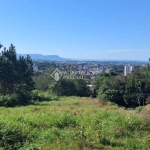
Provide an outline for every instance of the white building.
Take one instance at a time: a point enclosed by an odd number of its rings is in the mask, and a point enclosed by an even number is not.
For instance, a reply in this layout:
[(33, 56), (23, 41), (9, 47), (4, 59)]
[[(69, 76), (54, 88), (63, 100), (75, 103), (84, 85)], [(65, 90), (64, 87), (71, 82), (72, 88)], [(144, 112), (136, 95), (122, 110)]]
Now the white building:
[(34, 64), (33, 65), (33, 69), (34, 71), (38, 71), (38, 67)]
[(134, 69), (134, 66), (130, 66), (130, 71), (131, 73)]
[(129, 66), (125, 66), (124, 69), (124, 76), (126, 76), (131, 73), (134, 69), (134, 66), (127, 65)]

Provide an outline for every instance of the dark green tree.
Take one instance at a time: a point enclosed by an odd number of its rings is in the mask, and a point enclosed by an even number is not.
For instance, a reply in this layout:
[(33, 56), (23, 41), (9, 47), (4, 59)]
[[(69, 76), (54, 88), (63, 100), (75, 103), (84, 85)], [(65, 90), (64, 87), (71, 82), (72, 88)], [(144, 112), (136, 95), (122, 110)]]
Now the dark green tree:
[(81, 97), (85, 96), (89, 96), (89, 87), (88, 89), (87, 84), (85, 80), (83, 79), (62, 79), (64, 78), (61, 79), (52, 86), (51, 85), (51, 89), (52, 93), (53, 93), (59, 96), (81, 96)]
[(33, 72), (33, 64), (31, 59), (28, 55), (26, 58), (20, 56), (20, 57), (18, 60), (15, 48), (11, 43), (11, 45), (8, 50), (5, 47), (4, 50), (1, 52), (0, 57), (0, 91), (1, 95), (16, 95), (16, 99), (18, 99), (18, 104), (23, 105), (27, 104), (29, 102), (30, 98), (29, 98), (31, 90), (33, 89), (33, 85), (34, 85), (32, 78)]
[(94, 84), (96, 90), (98, 94), (99, 99), (105, 101), (109, 101), (114, 102), (120, 105), (125, 105), (123, 97), (124, 93), (125, 86), (126, 80), (127, 79), (123, 76), (121, 75), (117, 75), (115, 72), (111, 72), (108, 74), (103, 74), (99, 76), (95, 79)]
[(73, 96), (74, 95), (75, 97), (76, 93), (76, 89), (75, 85), (71, 80), (67, 79), (61, 79), (57, 82), (56, 83), (53, 87), (52, 89), (53, 93), (54, 93), (59, 96)]
[(140, 105), (144, 105), (146, 102), (147, 97), (150, 95), (150, 74), (149, 69), (148, 67), (144, 67), (144, 68), (135, 69), (128, 77), (127, 82), (125, 87), (125, 91), (124, 98), (127, 105), (130, 106), (135, 107)]
[(0, 44), (0, 48), (4, 47), (2, 46), (4, 45)]
[(76, 95), (79, 96), (83, 97), (84, 96), (88, 96), (90, 92), (90, 90), (88, 86), (87, 85), (86, 80), (82, 79), (76, 79), (78, 80), (73, 80), (74, 86), (75, 84), (76, 91)]
[(50, 87), (51, 89), (51, 85), (52, 87), (55, 81), (52, 77), (51, 74), (51, 72), (55, 71), (54, 70), (52, 71), (44, 73), (46, 72), (44, 72), (34, 76), (35, 88), (41, 91), (45, 91), (44, 92), (48, 90)]

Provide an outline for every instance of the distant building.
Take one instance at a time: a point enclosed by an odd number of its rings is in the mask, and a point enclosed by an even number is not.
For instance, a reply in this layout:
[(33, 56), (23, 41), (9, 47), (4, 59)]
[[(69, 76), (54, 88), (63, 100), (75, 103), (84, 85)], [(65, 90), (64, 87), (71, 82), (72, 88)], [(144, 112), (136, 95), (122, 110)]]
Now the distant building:
[(130, 72), (132, 72), (134, 70), (134, 66), (131, 66), (130, 68)]
[(106, 69), (105, 72), (105, 73), (109, 73), (110, 71), (110, 69)]
[(134, 69), (134, 66), (127, 65), (129, 66), (125, 66), (124, 69), (124, 76), (126, 76), (131, 73)]
[(34, 71), (38, 71), (38, 67), (34, 64), (33, 65), (33, 69)]

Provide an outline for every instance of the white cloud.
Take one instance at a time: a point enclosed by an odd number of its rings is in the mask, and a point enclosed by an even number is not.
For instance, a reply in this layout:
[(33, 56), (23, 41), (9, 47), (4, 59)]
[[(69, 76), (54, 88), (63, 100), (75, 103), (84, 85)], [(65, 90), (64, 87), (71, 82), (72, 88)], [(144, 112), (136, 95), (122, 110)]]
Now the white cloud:
[(128, 50), (109, 50), (104, 52), (111, 53), (116, 53), (129, 52), (141, 52), (150, 51), (150, 50), (146, 49), (147, 50), (139, 50), (132, 49)]

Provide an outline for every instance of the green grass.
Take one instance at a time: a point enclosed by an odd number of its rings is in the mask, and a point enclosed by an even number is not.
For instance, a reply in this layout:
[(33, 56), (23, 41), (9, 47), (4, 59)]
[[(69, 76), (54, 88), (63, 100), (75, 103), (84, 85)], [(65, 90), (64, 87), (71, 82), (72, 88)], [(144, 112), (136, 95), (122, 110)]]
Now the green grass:
[(60, 97), (58, 101), (43, 102), (33, 105), (22, 107), (8, 108), (0, 107), (0, 149), (9, 150), (19, 150), (63, 150), (106, 150), (149, 150), (150, 144), (150, 122), (144, 118), (137, 114), (132, 114), (124, 110), (118, 108), (116, 105), (109, 103), (106, 105), (102, 105), (98, 100), (89, 98), (71, 97)]

